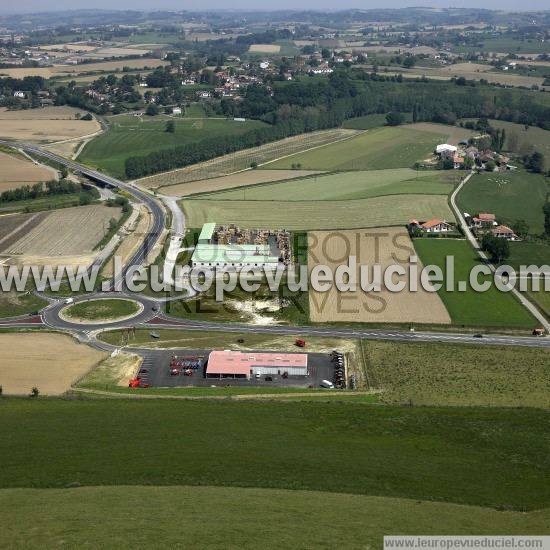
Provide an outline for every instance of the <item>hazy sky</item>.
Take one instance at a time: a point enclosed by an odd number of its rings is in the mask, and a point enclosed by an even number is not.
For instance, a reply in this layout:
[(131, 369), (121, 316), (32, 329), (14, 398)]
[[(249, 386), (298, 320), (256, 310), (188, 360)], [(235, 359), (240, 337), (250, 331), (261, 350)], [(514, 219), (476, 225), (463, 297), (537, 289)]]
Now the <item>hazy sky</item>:
[[(14, 1), (6, 0), (0, 0), (0, 13), (14, 13), (40, 11), (52, 11), (85, 8), (112, 9), (135, 9), (140, 10), (163, 9), (189, 9), (193, 10), (216, 9), (257, 9), (262, 6), (267, 7), (269, 4), (255, 0), (109, 0), (21, 0)], [(438, 0), (434, 1), (412, 0), (375, 0), (371, 1), (351, 0), (345, 0), (336, 3), (332, 0), (280, 0), (269, 7), (283, 9), (331, 9), (360, 8), (364, 9), (385, 7), (390, 8), (405, 7), (409, 5), (419, 6), (456, 7), (481, 7), (491, 9), (523, 10), (550, 9), (550, 2), (546, 0), (524, 0), (520, 3), (515, 0), (486, 0), (481, 3), (475, 0)]]

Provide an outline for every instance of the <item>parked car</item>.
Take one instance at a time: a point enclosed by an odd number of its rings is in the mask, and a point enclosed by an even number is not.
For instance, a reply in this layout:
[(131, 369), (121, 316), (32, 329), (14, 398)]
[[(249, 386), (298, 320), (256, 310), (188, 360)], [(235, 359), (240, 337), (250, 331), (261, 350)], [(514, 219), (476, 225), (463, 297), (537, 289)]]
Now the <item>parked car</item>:
[(334, 389), (334, 384), (331, 382), (327, 380), (322, 380), (320, 384), (321, 387), (329, 389)]

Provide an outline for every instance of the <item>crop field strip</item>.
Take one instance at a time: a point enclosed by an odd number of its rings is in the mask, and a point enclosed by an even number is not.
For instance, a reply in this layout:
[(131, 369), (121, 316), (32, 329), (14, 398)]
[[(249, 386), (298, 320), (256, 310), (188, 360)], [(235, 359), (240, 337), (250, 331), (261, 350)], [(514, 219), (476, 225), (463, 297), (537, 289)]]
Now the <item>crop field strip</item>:
[(2, 349), (2, 362), (0, 362), (0, 379), (5, 394), (28, 395), (32, 387), (38, 387), (41, 392), (47, 395), (58, 395), (67, 391), (71, 385), (97, 364), (106, 354), (86, 345), (77, 343), (72, 337), (63, 334), (45, 333), (8, 333), (0, 335), (0, 349)]
[[(445, 171), (417, 171), (407, 168), (381, 170), (326, 173), (314, 173), (302, 178), (295, 178), (280, 182), (259, 182), (254, 185), (249, 185), (217, 192), (196, 194), (193, 198), (220, 200), (245, 200), (268, 201), (279, 200), (283, 197), (290, 202), (312, 200), (312, 196), (317, 201), (329, 200), (333, 201), (362, 199), (388, 195), (413, 194), (438, 195), (448, 195), (459, 182), (462, 177), (460, 173)], [(295, 171), (274, 170), (269, 173), (281, 172), (290, 175)], [(261, 175), (264, 170), (254, 171)]]
[(440, 218), (452, 221), (454, 217), (448, 205), (446, 195), (423, 195), (410, 194), (380, 196), (367, 199), (332, 201), (268, 201), (184, 200), (182, 204), (190, 227), (201, 227), (205, 222), (232, 223), (249, 228), (268, 227), (293, 230), (339, 229), (347, 229), (404, 225), (412, 219), (423, 219)]
[(112, 72), (121, 71), (125, 66), (131, 69), (152, 68), (168, 65), (167, 61), (151, 58), (144, 58), (142, 59), (129, 59), (123, 60), (81, 64), (75, 66), (65, 65), (55, 65), (51, 67), (25, 68), (7, 68), (0, 69), (0, 77), (5, 76), (21, 79), (27, 76), (40, 76), (47, 79), (57, 76), (75, 75), (84, 73), (97, 72)]
[(40, 219), (40, 223), (25, 231), (25, 235), (5, 249), (5, 253), (12, 255), (31, 255), (50, 256), (75, 255), (91, 252), (106, 232), (106, 226), (112, 218), (120, 217), (120, 209), (94, 205), (82, 207), (70, 208), (50, 212)]
[(347, 141), (334, 143), (324, 148), (309, 151), (263, 165), (269, 169), (291, 169), (293, 164), (298, 165), (300, 169), (329, 171), (336, 170), (373, 170), (390, 168), (411, 167), (417, 161), (422, 160), (431, 155), (438, 143), (445, 139), (445, 133), (437, 134), (433, 132), (421, 131), (408, 126), (375, 128), (363, 133)]
[(38, 182), (51, 180), (55, 178), (55, 172), (47, 167), (37, 165), (23, 158), (5, 153), (0, 151), (0, 193), (4, 191), (14, 189), (26, 185), (32, 185)]
[(250, 169), (235, 174), (180, 184), (157, 188), (159, 192), (181, 197), (205, 193), (210, 193), (242, 187), (246, 187), (283, 180), (295, 180), (302, 177), (322, 173), (317, 171), (295, 170), (254, 170)]
[(40, 224), (49, 214), (49, 212), (42, 212), (34, 214), (12, 214), (0, 216), (0, 253), (3, 253), (18, 241)]
[[(346, 140), (358, 134), (357, 130), (333, 129), (303, 134), (219, 157), (208, 161), (176, 170), (142, 178), (136, 181), (139, 185), (149, 188), (165, 187), (164, 193), (169, 194), (168, 188), (172, 185), (224, 176), (248, 169), (254, 161), (259, 165), (284, 157), (317, 147), (321, 147), (340, 140)], [(267, 163), (266, 169), (276, 168)]]
[[(382, 283), (380, 292), (366, 293), (360, 289), (350, 292), (341, 292), (334, 286), (327, 292), (309, 291), (309, 309), (311, 322), (324, 322), (405, 323), (448, 324), (452, 321), (438, 294), (423, 289), (418, 275), (416, 292), (409, 292), (409, 279), (407, 275), (405, 289), (400, 292), (389, 292)], [(344, 256), (354, 256), (358, 265), (380, 265), (383, 272), (388, 267), (397, 263), (407, 269), (409, 265), (409, 258), (415, 254), (413, 245), (405, 228), (397, 227), (384, 229), (372, 229), (368, 231), (324, 232), (310, 232), (308, 236), (308, 269), (312, 269), (317, 265), (328, 265), (333, 271), (346, 260), (336, 261)], [(357, 267), (356, 278), (359, 282), (359, 267)], [(418, 265), (419, 273), (423, 266)]]
[(68, 139), (75, 139), (98, 132), (101, 128), (99, 124), (95, 119), (90, 121), (75, 119), (76, 113), (84, 114), (84, 111), (68, 107), (48, 107), (41, 109), (30, 109), (22, 111), (8, 111), (0, 108), (0, 137), (11, 139), (37, 141), (58, 141)]

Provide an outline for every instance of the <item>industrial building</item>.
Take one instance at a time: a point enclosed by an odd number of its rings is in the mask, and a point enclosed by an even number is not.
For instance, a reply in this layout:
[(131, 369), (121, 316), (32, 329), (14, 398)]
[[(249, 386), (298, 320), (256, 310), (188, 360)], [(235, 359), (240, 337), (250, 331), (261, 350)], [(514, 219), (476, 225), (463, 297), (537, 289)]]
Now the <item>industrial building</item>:
[(244, 378), (248, 379), (259, 376), (268, 375), (299, 376), (308, 376), (308, 354), (282, 353), (268, 353), (246, 352), (225, 350), (223, 351), (212, 351), (209, 355), (206, 371), (206, 378)]
[(234, 225), (216, 227), (216, 223), (207, 223), (203, 225), (191, 261), (191, 267), (224, 271), (239, 271), (246, 268), (259, 270), (266, 269), (275, 270), (280, 266), (288, 266), (290, 262), (290, 234), (283, 230), (278, 231), (241, 229)]

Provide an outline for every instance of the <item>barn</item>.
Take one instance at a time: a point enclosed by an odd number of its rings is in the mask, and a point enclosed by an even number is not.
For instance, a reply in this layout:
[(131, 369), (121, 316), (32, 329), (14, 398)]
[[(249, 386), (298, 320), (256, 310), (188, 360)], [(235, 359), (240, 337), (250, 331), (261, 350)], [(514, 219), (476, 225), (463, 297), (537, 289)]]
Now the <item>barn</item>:
[(206, 372), (206, 378), (245, 378), (249, 379), (256, 376), (269, 375), (282, 375), (286, 373), (290, 376), (308, 376), (308, 354), (284, 353), (266, 353), (246, 352), (225, 350), (223, 351), (212, 351), (209, 356)]

